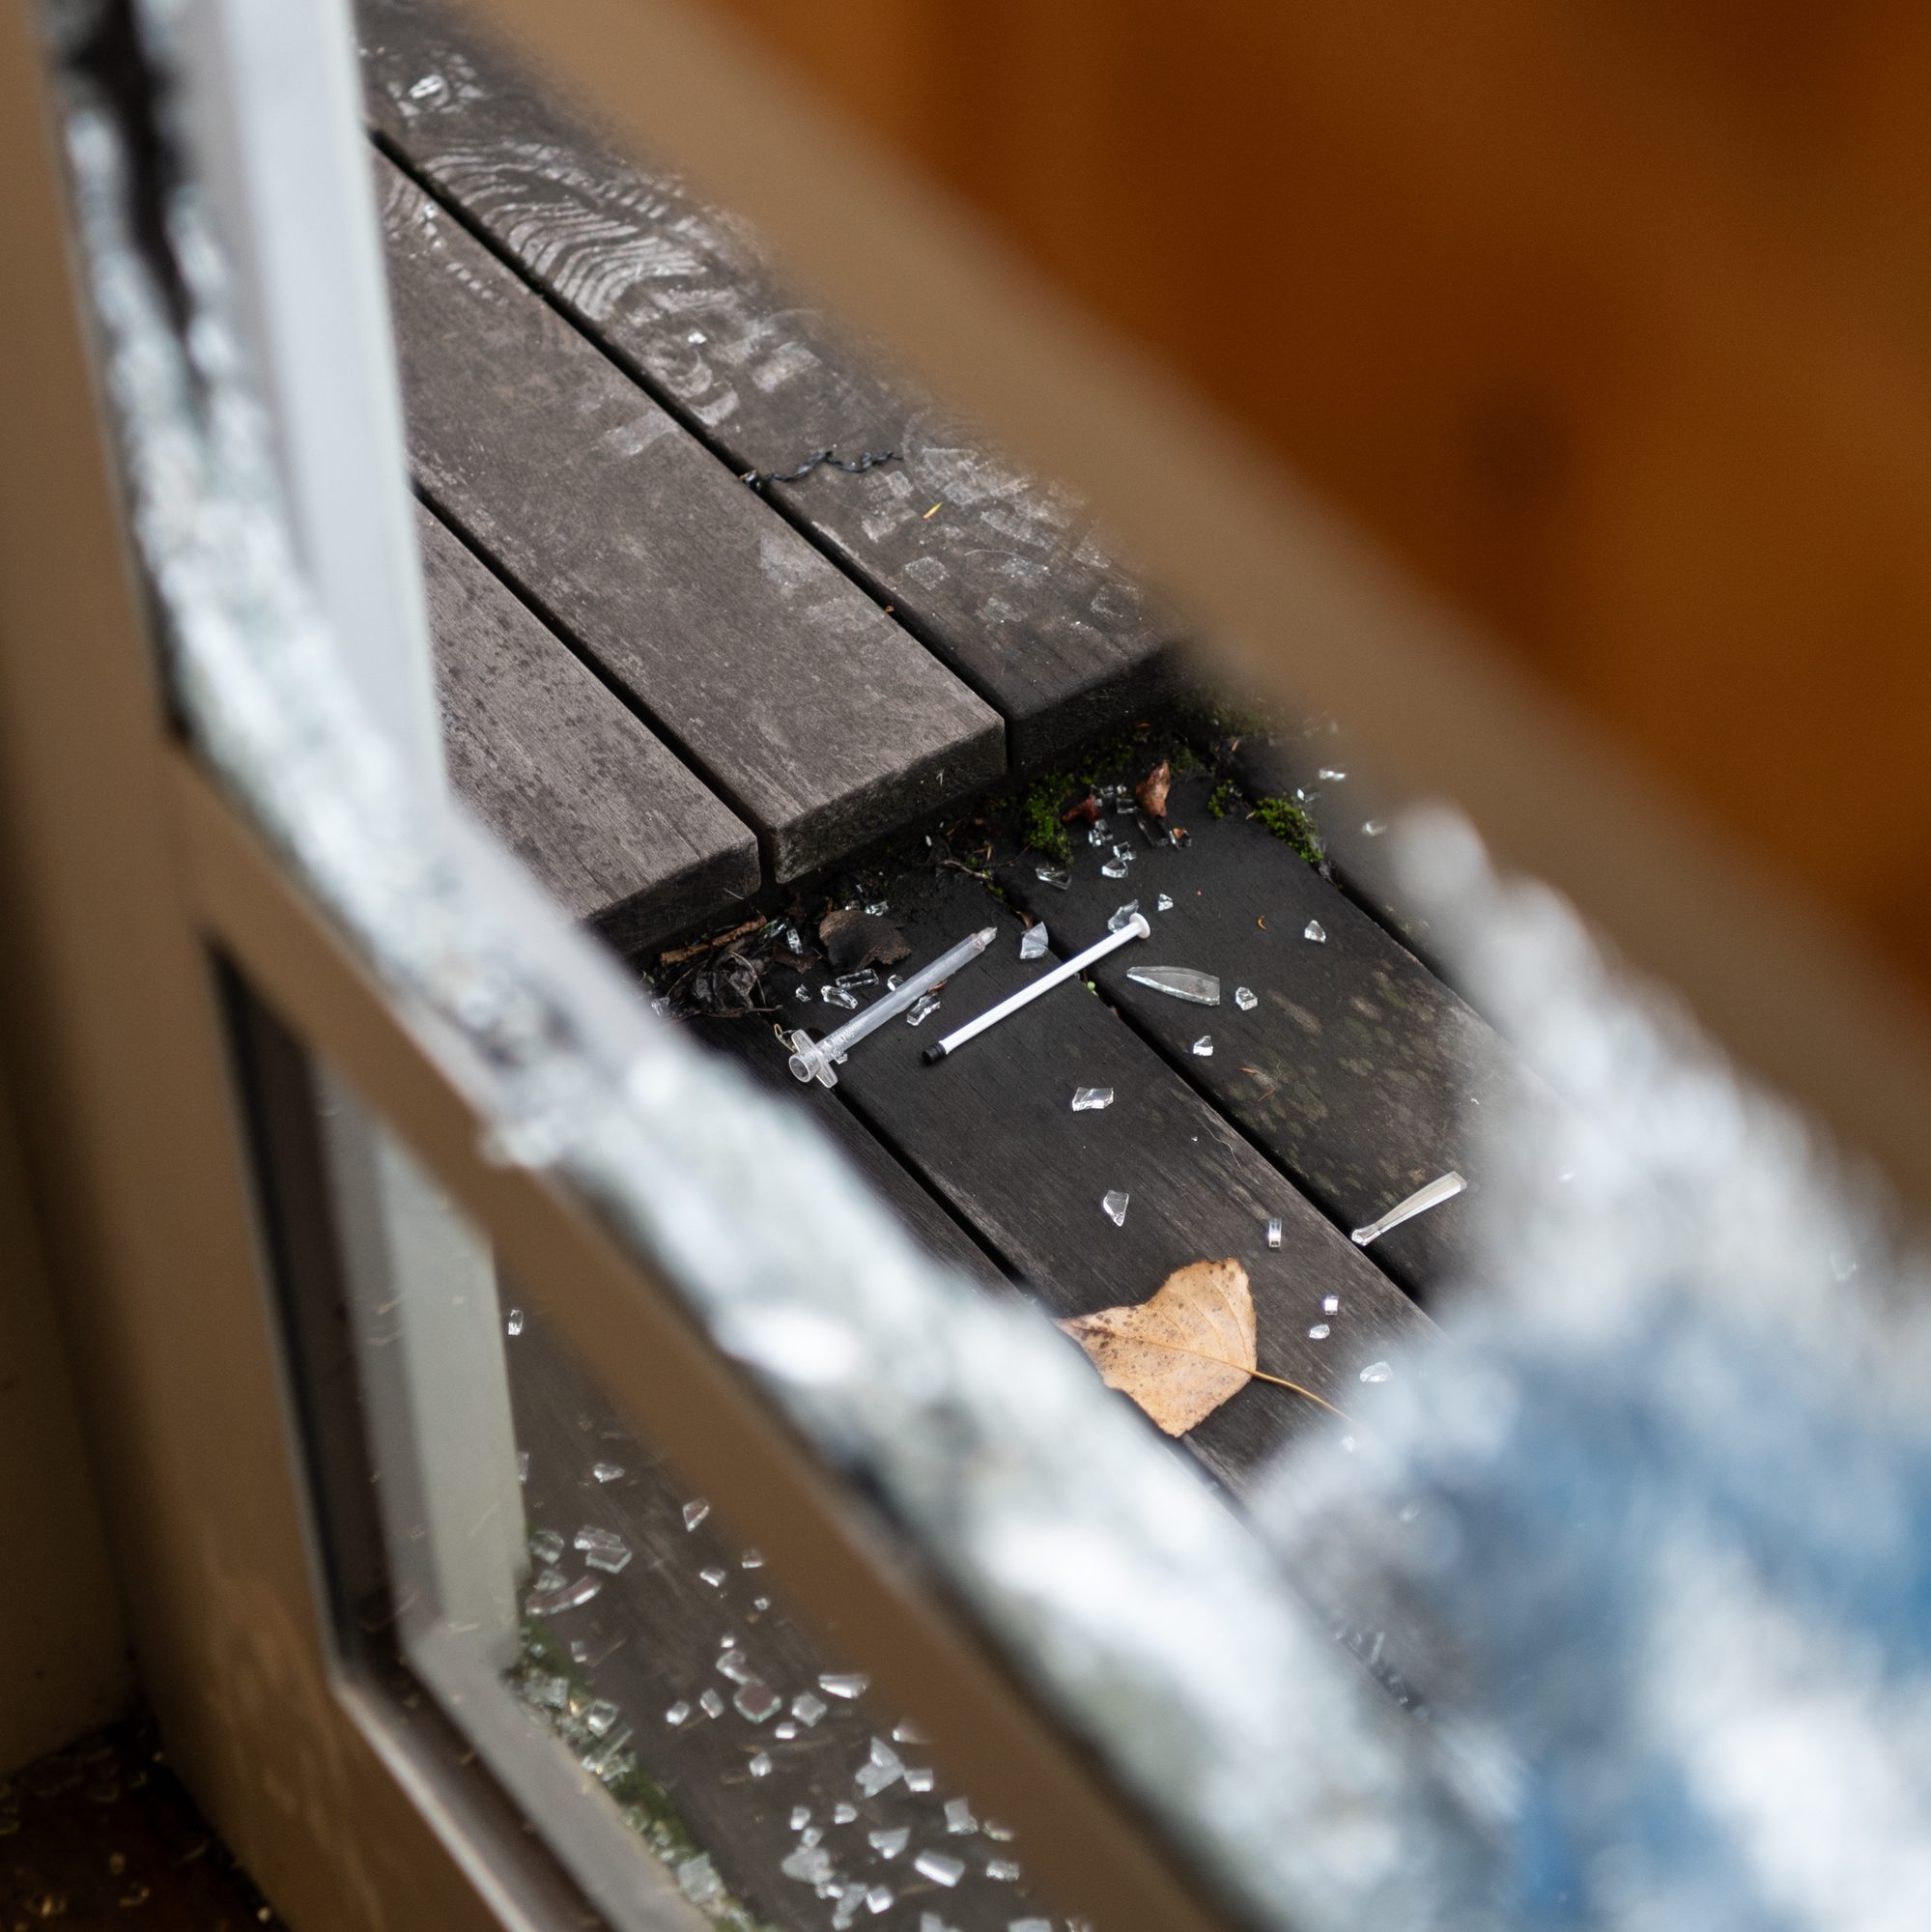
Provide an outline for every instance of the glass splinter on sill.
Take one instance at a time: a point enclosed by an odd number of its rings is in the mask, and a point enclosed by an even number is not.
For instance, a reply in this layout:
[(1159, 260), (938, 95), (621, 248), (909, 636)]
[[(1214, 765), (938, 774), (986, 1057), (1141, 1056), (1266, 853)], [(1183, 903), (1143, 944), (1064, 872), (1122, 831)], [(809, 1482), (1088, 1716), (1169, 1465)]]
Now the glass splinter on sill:
[(863, 1672), (820, 1674), (817, 1681), (820, 1689), (831, 1696), (855, 1701), (869, 1686), (869, 1677)]
[(773, 1760), (768, 1753), (760, 1751), (750, 1759), (747, 1768), (753, 1778), (763, 1778), (768, 1776), (773, 1769)]
[(1031, 961), (1042, 957), (1048, 950), (1049, 932), (1043, 922), (1030, 927), (1022, 934), (1019, 949), (1019, 956), (1022, 961)]
[(1259, 1005), (1258, 998), (1251, 989), (1243, 985), (1235, 988), (1234, 996), (1235, 1005), (1242, 1011), (1251, 1011)]
[(1339, 1295), (1330, 1294), (1323, 1297), (1321, 1306), (1324, 1313), (1333, 1314), (1338, 1312), (1341, 1305)]
[(1214, 1049), (1211, 1035), (1205, 1035), (1194, 1040), (1190, 1050), (1194, 1057), (1212, 1057)]
[(869, 989), (879, 984), (879, 975), (872, 968), (865, 968), (838, 977), (835, 983), (843, 990), (854, 993)]
[(707, 1687), (699, 1695), (698, 1706), (705, 1716), (714, 1719), (722, 1718), (725, 1707), (723, 1698), (715, 1689)]
[(544, 1567), (533, 1579), (533, 1589), (538, 1593), (551, 1593), (561, 1589), (566, 1579), (559, 1569), (553, 1567)]
[(910, 1827), (874, 1830), (867, 1834), (867, 1841), (883, 1859), (892, 1860), (903, 1853), (910, 1841)]
[(525, 1313), (520, 1307), (511, 1307), (507, 1312), (505, 1320), (505, 1329), (507, 1334), (513, 1337), (521, 1334), (525, 1326)]
[(1016, 1883), (1022, 1874), (1018, 1863), (1008, 1860), (994, 1858), (987, 1861), (984, 1873), (988, 1879), (1002, 1882)]
[(1100, 874), (1108, 879), (1117, 880), (1126, 878), (1128, 869), (1126, 864), (1117, 859), (1111, 859), (1100, 866)]
[(1327, 1339), (1331, 1332), (1330, 1324), (1324, 1321), (1311, 1325), (1308, 1332), (1310, 1338), (1318, 1341)]
[(794, 1698), (791, 1705), (791, 1715), (799, 1723), (809, 1728), (815, 1726), (824, 1716), (829, 1708), (823, 1701), (808, 1690)]
[(727, 1579), (727, 1575), (724, 1570), (714, 1567), (706, 1567), (698, 1572), (699, 1579), (713, 1589), (722, 1589)]
[(598, 1462), (592, 1465), (591, 1473), (594, 1480), (600, 1485), (606, 1485), (621, 1479), (626, 1473), (625, 1468), (621, 1465), (606, 1462)]
[(1365, 1367), (1360, 1371), (1359, 1378), (1362, 1382), (1373, 1384), (1384, 1383), (1391, 1378), (1392, 1371), (1389, 1364), (1385, 1362), (1376, 1362)]
[(889, 902), (882, 900), (878, 900), (866, 903), (863, 908), (866, 915), (874, 918), (886, 916), (890, 911)]
[(692, 1706), (688, 1701), (680, 1700), (667, 1708), (664, 1714), (664, 1721), (672, 1728), (680, 1727), (690, 1719), (692, 1713)]
[(1113, 1103), (1114, 1092), (1111, 1088), (1080, 1087), (1075, 1089), (1071, 1101), (1071, 1111), (1093, 1111), (1105, 1109)]
[(783, 1707), (781, 1695), (760, 1681), (754, 1680), (743, 1686), (732, 1700), (735, 1709), (753, 1724), (763, 1724)]
[(906, 1021), (909, 1026), (918, 1027), (941, 1008), (942, 1002), (937, 994), (927, 993), (919, 998), (906, 1013)]
[(1271, 1250), (1279, 1250), (1282, 1244), (1283, 1224), (1279, 1216), (1270, 1218), (1266, 1225), (1265, 1236), (1266, 1246)]
[(965, 1870), (964, 1861), (931, 1850), (923, 1850), (914, 1860), (914, 1870), (921, 1876), (938, 1885), (950, 1888), (957, 1885)]
[(531, 1616), (540, 1617), (554, 1616), (587, 1604), (599, 1594), (602, 1588), (602, 1579), (585, 1574), (551, 1588), (534, 1591), (525, 1601), (525, 1609)]
[(1105, 823), (1102, 819), (1088, 831), (1088, 841), (1091, 846), (1096, 848), (1108, 843), (1108, 835)]
[(1305, 940), (1316, 943), (1325, 943), (1327, 936), (1325, 930), (1319, 921), (1310, 919), (1303, 930), (1303, 936)]
[(1119, 932), (1124, 929), (1139, 912), (1139, 901), (1135, 899), (1129, 901), (1118, 908), (1109, 918), (1107, 924), (1108, 932)]
[(1459, 1172), (1451, 1171), (1425, 1185), (1396, 1205), (1378, 1219), (1353, 1231), (1349, 1238), (1358, 1245), (1364, 1247), (1391, 1230), (1457, 1196), (1466, 1188), (1467, 1182)]
[(789, 1816), (789, 1829), (795, 1833), (802, 1832), (810, 1822), (810, 1810), (807, 1805), (794, 1806)]
[(701, 1523), (710, 1513), (710, 1506), (706, 1499), (698, 1498), (688, 1502), (683, 1506), (682, 1519), (687, 1531), (693, 1531)]
[(1171, 895), (1163, 892), (1158, 895), (1155, 903), (1155, 912), (1165, 912), (1173, 909), (1175, 902)]
[(1122, 1190), (1110, 1190), (1103, 1197), (1101, 1205), (1103, 1214), (1117, 1226), (1123, 1226), (1130, 1198), (1129, 1192)]
[(1069, 868), (1040, 863), (1035, 868), (1035, 876), (1040, 883), (1061, 891), (1070, 891), (1071, 873)]
[(596, 1700), (587, 1706), (582, 1713), (582, 1722), (594, 1737), (602, 1738), (608, 1735), (619, 1719), (621, 1714), (615, 1705), (606, 1700)]
[(786, 1741), (794, 1740), (799, 1734), (799, 1726), (794, 1722), (786, 1719), (776, 1725), (773, 1734), (776, 1738)]
[(1187, 968), (1156, 966), (1136, 966), (1128, 969), (1127, 978), (1132, 982), (1180, 1000), (1206, 1006), (1218, 1006), (1220, 1002), (1220, 986), (1217, 977)]
[(785, 1876), (804, 1884), (822, 1887), (832, 1883), (834, 1866), (830, 1854), (817, 1847), (801, 1845), (781, 1861), (780, 1870)]
[(867, 1891), (865, 1902), (868, 1912), (876, 1917), (890, 1910), (895, 1895), (890, 1888), (879, 1886)]
[(943, 1808), (948, 1833), (955, 1835), (967, 1835), (977, 1833), (979, 1826), (970, 1809), (969, 1801), (963, 1798), (949, 1800)]
[(715, 1669), (734, 1684), (743, 1685), (755, 1681), (755, 1673), (746, 1654), (740, 1649), (733, 1647), (724, 1651), (716, 1662)]
[(932, 1769), (908, 1767), (904, 1773), (904, 1781), (908, 1790), (917, 1794), (925, 1794), (932, 1790), (935, 1780), (935, 1774)]
[(745, 1570), (752, 1571), (762, 1568), (765, 1560), (760, 1551), (754, 1548), (748, 1548), (741, 1554), (740, 1567)]
[(553, 1529), (541, 1529), (529, 1538), (528, 1548), (533, 1560), (543, 1567), (553, 1566), (559, 1561), (566, 1548), (565, 1541), (560, 1533)]
[(897, 1754), (883, 1740), (873, 1737), (870, 1741), (867, 1757), (855, 1774), (855, 1781), (867, 1797), (874, 1797), (903, 1776), (903, 1764)]
[(835, 1824), (841, 1825), (855, 1822), (858, 1816), (857, 1808), (847, 1801), (839, 1801), (835, 1804), (833, 1818)]

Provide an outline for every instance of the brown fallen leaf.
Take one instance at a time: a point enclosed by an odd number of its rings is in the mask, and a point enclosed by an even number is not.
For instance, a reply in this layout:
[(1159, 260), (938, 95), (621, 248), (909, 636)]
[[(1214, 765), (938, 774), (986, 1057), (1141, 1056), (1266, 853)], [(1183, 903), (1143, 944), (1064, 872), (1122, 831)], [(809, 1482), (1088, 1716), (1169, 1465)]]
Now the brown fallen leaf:
[(835, 973), (849, 973), (869, 965), (892, 965), (907, 957), (911, 949), (896, 925), (881, 915), (868, 914), (853, 907), (829, 911), (819, 922), (818, 934)]
[(1137, 1403), (1163, 1432), (1176, 1436), (1185, 1434), (1244, 1386), (1256, 1370), (1255, 1317), (1246, 1270), (1235, 1259), (1197, 1262), (1171, 1274), (1150, 1299), (1136, 1305), (1116, 1307), (1059, 1322), (1092, 1358), (1105, 1382)]
[(1099, 803), (1096, 796), (1089, 789), (1085, 795), (1062, 814), (1062, 823), (1083, 823), (1091, 826), (1096, 823), (1099, 815)]
[(1171, 780), (1170, 761), (1164, 759), (1151, 770), (1136, 788), (1136, 796), (1147, 812), (1155, 819), (1165, 817)]

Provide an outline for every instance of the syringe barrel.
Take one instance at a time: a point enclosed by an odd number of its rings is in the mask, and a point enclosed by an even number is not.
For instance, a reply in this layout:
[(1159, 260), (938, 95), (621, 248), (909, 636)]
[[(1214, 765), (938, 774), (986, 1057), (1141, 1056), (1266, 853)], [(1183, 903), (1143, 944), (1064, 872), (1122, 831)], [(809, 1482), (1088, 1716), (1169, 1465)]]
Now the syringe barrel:
[[(996, 928), (988, 926), (967, 937), (923, 968), (907, 977), (898, 986), (871, 1004), (814, 1045), (820, 1064), (828, 1067), (855, 1043), (915, 1004), (919, 999), (980, 954), (996, 936)], [(794, 1055), (791, 1071), (802, 1081), (812, 1079), (814, 1070)]]

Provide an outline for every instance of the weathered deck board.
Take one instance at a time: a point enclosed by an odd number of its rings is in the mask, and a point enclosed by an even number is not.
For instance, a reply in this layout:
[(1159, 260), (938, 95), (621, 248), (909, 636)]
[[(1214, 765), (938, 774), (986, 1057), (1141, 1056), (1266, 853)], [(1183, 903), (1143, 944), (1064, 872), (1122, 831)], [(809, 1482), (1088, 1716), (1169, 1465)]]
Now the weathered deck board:
[(757, 832), (771, 875), (797, 877), (996, 776), (1004, 767), (999, 718), (693, 440), (633, 382), (386, 161), (377, 161), (413, 465), (424, 495), (638, 705), (658, 733)]
[[(1406, 1286), (1426, 1295), (1477, 1258), (1474, 1195), (1489, 1171), (1489, 1129), (1503, 1112), (1544, 1103), (1505, 1043), (1378, 923), (1239, 808), (1217, 820), (1206, 810), (1212, 781), (1196, 776), (1174, 781), (1168, 821), (1189, 830), (1190, 846), (1150, 845), (1127, 810), (1109, 813), (1108, 844), (1097, 849), (1076, 840), (1070, 887), (1063, 892), (1039, 881), (1030, 853), (1002, 875), (1016, 901), (1046, 923), (1063, 957), (1101, 933), (1116, 908), (1136, 898), (1153, 925), (1152, 938), (1099, 962), (1097, 983), (1190, 1082), (1207, 1094), (1344, 1231), (1369, 1223), (1417, 1187), (1453, 1168), (1471, 1181), (1471, 1192), (1407, 1223), (1374, 1243), (1375, 1259)], [(1222, 1005), (1207, 1009), (1136, 985), (1125, 977), (1133, 965), (1190, 966), (1220, 978)], [(1100, 873), (1116, 841), (1136, 852), (1122, 880)], [(1257, 995), (1257, 1008), (1242, 1012), (1234, 1000), (1241, 984)], [(1327, 934), (1320, 944), (1303, 937), (1310, 920)], [(1190, 1050), (1203, 1035), (1213, 1040), (1210, 1058)], [(1175, 900), (1170, 912), (1155, 910), (1162, 893)]]
[[(846, 1633), (844, 1653), (830, 1658), (785, 1609), (781, 1578), (765, 1567), (744, 1568), (745, 1545), (715, 1511), (688, 1530), (681, 1512), (696, 1493), (655, 1451), (628, 1433), (584, 1369), (550, 1336), (539, 1309), (507, 1348), (519, 1445), (530, 1454), (525, 1499), (532, 1527), (554, 1530), (568, 1545), (582, 1525), (616, 1531), (634, 1555), (590, 1603), (543, 1626), (561, 1646), (582, 1645), (578, 1670), (593, 1695), (612, 1703), (631, 1731), (639, 1764), (663, 1788), (728, 1885), (763, 1922), (793, 1932), (823, 1932), (833, 1908), (779, 1867), (801, 1842), (789, 1820), (794, 1806), (807, 1807), (843, 1881), (888, 1886), (895, 1893), (894, 1924), (914, 1924), (921, 1909), (935, 1909), (959, 1932), (1002, 1932), (1016, 1918), (1052, 1909), (1024, 1884), (986, 1878), (988, 1858), (1026, 1859), (1026, 1845), (948, 1831), (944, 1804), (961, 1793), (945, 1779), (941, 1753), (904, 1741), (893, 1746), (908, 1767), (931, 1767), (938, 1775), (931, 1791), (916, 1794), (900, 1779), (869, 1798), (853, 1781), (874, 1737), (890, 1741), (900, 1717), (869, 1690), (850, 1699), (820, 1691), (819, 1673), (866, 1670), (864, 1632)], [(787, 1709), (756, 1723), (731, 1704), (740, 1687), (717, 1668), (728, 1634), (755, 1675), (784, 1697)], [(958, 1858), (967, 1869), (955, 1888), (943, 1888), (911, 1868), (923, 1850)], [(870, 1833), (901, 1828), (911, 1834), (906, 1848), (889, 1860), (868, 1842)], [(825, 1709), (809, 1726), (790, 1719), (789, 1701), (809, 1691)], [(968, 1798), (976, 1818), (999, 1815), (999, 1791), (973, 1791)], [(725, 1704), (715, 1719), (697, 1708), (707, 1688)], [(600, 1483), (591, 1471), (598, 1462), (621, 1467), (621, 1475)], [(665, 1714), (681, 1702), (693, 1708), (682, 1724), (667, 1724)], [(838, 1824), (834, 1806), (848, 1801), (858, 1815)], [(762, 1777), (749, 1769), (760, 1752), (770, 1760)], [(563, 1567), (578, 1575), (583, 1560), (571, 1550)], [(723, 1573), (715, 1588), (701, 1574)]]
[[(892, 911), (921, 961), (991, 921), (1001, 928), (993, 949), (954, 980), (939, 1011), (918, 1029), (895, 1021), (855, 1049), (840, 1072), (840, 1090), (881, 1139), (969, 1223), (1056, 1318), (1144, 1298), (1174, 1269), (1199, 1259), (1235, 1256), (1248, 1269), (1256, 1300), (1261, 1368), (1307, 1386), (1352, 1413), (1372, 1415), (1378, 1389), (1357, 1381), (1358, 1369), (1427, 1326), (1427, 1317), (1106, 1005), (1075, 985), (1057, 989), (934, 1067), (919, 1058), (935, 1037), (1044, 970), (1017, 959), (1020, 923), (961, 875), (906, 873), (893, 888)], [(1291, 1394), (1254, 1382), (1186, 1438), (1204, 1463), (1237, 1492), (1260, 1462), (1320, 1412)], [(1106, 1111), (1071, 1113), (1075, 1085), (1112, 1086), (1117, 1099)], [(1124, 1226), (1115, 1227), (1101, 1214), (1101, 1195), (1118, 1187), (1131, 1196)], [(1277, 1214), (1285, 1224), (1282, 1249), (1265, 1248), (1265, 1223)], [(1104, 930), (1100, 921), (1092, 932), (1067, 931), (1075, 947)], [(1307, 1331), (1324, 1321), (1332, 1332), (1317, 1341)], [(1339, 1311), (1322, 1311), (1325, 1295), (1339, 1296)]]
[(368, 109), (381, 132), (510, 260), (640, 374), (735, 469), (784, 470), (827, 443), (848, 456), (891, 449), (902, 460), (857, 476), (824, 469), (770, 494), (1004, 715), (1013, 765), (1032, 766), (1095, 730), (1141, 714), (1171, 683), (1175, 626), (1114, 561), (1087, 513), (1063, 493), (1039, 486), (981, 444), (961, 425), (877, 376), (865, 351), (777, 288), (743, 231), (696, 200), (672, 175), (614, 156), (465, 27), (418, 0), (359, 0)]
[(503, 839), (572, 916), (586, 922), (621, 951), (632, 953), (759, 889), (756, 838), (744, 825), (426, 509), (417, 514), (446, 756), (457, 794)]

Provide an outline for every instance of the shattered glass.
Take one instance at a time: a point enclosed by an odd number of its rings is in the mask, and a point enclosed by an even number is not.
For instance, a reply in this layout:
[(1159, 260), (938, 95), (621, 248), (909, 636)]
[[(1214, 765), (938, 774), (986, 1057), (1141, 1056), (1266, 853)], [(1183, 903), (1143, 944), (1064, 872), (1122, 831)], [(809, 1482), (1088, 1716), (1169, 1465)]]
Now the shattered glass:
[(1218, 1006), (1220, 1002), (1220, 986), (1218, 977), (1189, 968), (1151, 966), (1136, 966), (1128, 969), (1126, 977), (1134, 983), (1182, 1001), (1208, 1006)]
[(1110, 1088), (1093, 1087), (1079, 1087), (1074, 1090), (1070, 1105), (1073, 1112), (1102, 1110), (1113, 1105), (1114, 1090)]
[(1020, 939), (1019, 955), (1022, 961), (1036, 960), (1045, 955), (1049, 946), (1049, 934), (1044, 923), (1037, 923), (1025, 930)]

